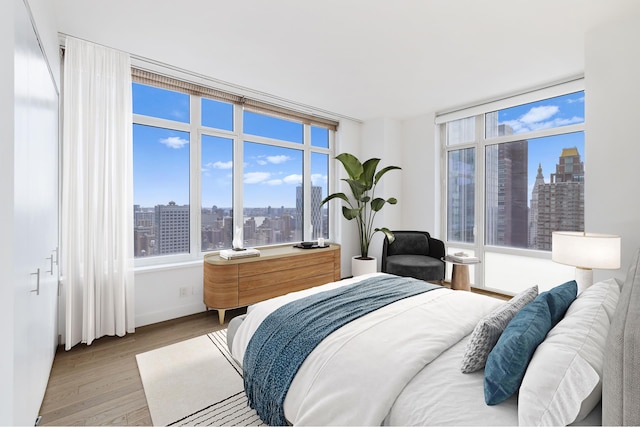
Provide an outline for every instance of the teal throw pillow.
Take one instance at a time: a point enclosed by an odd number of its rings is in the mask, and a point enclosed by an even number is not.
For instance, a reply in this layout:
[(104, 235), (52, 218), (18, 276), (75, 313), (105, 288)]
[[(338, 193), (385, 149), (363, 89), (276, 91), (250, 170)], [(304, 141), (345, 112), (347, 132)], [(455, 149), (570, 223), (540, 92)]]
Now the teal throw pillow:
[(486, 405), (495, 405), (504, 401), (514, 394), (519, 388), (529, 363), (536, 348), (545, 338), (550, 329), (554, 327), (562, 318), (564, 314), (577, 295), (577, 285), (575, 281), (570, 281), (540, 294), (535, 300), (527, 305), (518, 312), (507, 326), (493, 349), (488, 356), (485, 368), (484, 392)]

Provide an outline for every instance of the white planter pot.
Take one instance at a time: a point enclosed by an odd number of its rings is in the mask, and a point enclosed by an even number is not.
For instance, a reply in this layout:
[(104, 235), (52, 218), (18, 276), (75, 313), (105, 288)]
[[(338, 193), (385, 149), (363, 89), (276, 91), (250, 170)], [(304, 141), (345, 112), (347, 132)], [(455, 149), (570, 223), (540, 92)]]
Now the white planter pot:
[(375, 273), (377, 270), (377, 261), (375, 257), (370, 257), (371, 259), (364, 260), (362, 259), (358, 259), (359, 256), (353, 256), (352, 259), (352, 276), (359, 276), (364, 274)]

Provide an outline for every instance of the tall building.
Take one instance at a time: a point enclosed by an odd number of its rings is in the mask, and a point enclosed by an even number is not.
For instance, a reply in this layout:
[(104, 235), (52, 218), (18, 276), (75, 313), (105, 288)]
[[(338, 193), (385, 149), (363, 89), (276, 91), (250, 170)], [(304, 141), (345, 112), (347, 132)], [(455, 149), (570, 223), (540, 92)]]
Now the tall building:
[(161, 255), (164, 254), (187, 253), (190, 251), (189, 242), (189, 205), (178, 206), (175, 202), (171, 201), (168, 205), (155, 205), (155, 219), (157, 231), (157, 254)]
[(157, 254), (156, 239), (155, 214), (153, 208), (148, 208), (140, 207), (140, 205), (134, 205), (134, 257), (140, 257), (149, 256)]
[[(486, 146), (485, 154), (485, 171), (486, 175), (485, 202), (485, 241), (486, 245), (504, 246), (524, 248), (528, 248), (528, 208), (527, 204), (528, 194), (528, 140), (523, 140)], [(514, 134), (513, 130), (510, 126), (498, 123), (498, 113), (494, 112), (486, 115), (486, 133), (489, 138)]]
[(538, 248), (537, 240), (538, 220), (538, 196), (541, 190), (540, 189), (545, 183), (541, 164), (539, 164), (530, 202), (529, 219), (529, 237), (528, 248)]
[[(321, 204), (323, 198), (322, 195), (322, 187), (318, 186), (311, 186), (311, 204), (310, 208), (311, 218), (311, 224), (313, 228), (313, 235), (308, 238), (312, 239), (316, 239), (321, 236), (328, 237), (328, 230), (327, 219)], [(304, 200), (303, 195), (303, 189), (301, 185), (296, 188), (296, 209), (295, 220), (298, 225), (303, 223)]]
[[(538, 175), (532, 194), (531, 219), (537, 221), (529, 227), (535, 231), (535, 249), (546, 250), (551, 250), (551, 232), (556, 231), (584, 231), (584, 164), (576, 147), (563, 149), (558, 162), (555, 173), (550, 174), (550, 183), (543, 183), (542, 168), (538, 168)], [(534, 211), (534, 199), (536, 207)]]
[(449, 199), (449, 207), (447, 210), (447, 227), (448, 233), (447, 238), (452, 241), (471, 243), (475, 242), (475, 235), (474, 231), (475, 223), (475, 152), (473, 148), (468, 148), (449, 152), (448, 163), (448, 178), (447, 183), (448, 187), (447, 192)]

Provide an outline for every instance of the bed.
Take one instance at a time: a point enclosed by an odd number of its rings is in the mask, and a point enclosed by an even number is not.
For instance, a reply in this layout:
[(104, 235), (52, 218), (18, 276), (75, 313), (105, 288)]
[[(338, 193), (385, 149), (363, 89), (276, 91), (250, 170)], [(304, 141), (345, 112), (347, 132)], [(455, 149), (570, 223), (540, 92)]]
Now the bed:
[[(281, 413), (282, 418), (269, 418), (274, 424), (320, 425), (640, 425), (640, 251), (637, 251), (623, 284), (612, 279), (595, 284), (578, 296), (570, 281), (542, 294), (532, 287), (506, 303), (483, 295), (437, 287), (398, 298), (328, 331), (295, 368), (290, 380), (275, 393), (272, 382), (261, 377), (264, 366), (278, 365), (278, 369), (300, 351), (286, 343), (278, 352), (260, 356), (269, 340), (260, 337), (288, 333), (282, 324), (274, 323), (270, 332), (265, 331), (275, 314), (304, 301), (330, 294), (340, 294), (347, 288), (360, 289), (384, 281), (397, 288), (394, 276), (378, 273), (340, 281), (265, 301), (249, 307), (246, 315), (232, 319), (228, 331), (229, 345), (232, 355), (245, 368), (245, 385), (254, 405)], [(260, 403), (261, 395), (277, 395), (284, 389), (281, 401)], [(313, 333), (301, 333), (306, 337), (317, 335)], [(279, 372), (273, 378), (287, 377)]]

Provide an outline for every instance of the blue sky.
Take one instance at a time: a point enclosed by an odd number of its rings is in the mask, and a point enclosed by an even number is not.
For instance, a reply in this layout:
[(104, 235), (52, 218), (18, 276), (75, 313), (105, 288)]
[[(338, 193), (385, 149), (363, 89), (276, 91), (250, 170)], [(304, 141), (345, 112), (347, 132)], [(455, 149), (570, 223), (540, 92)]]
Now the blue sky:
[[(303, 124), (244, 111), (245, 140), (243, 144), (244, 156), (242, 160), (244, 201), (244, 207), (296, 207), (296, 187), (302, 184), (303, 168), (303, 151), (293, 148), (284, 148), (251, 142), (251, 134), (278, 139), (298, 144), (303, 142)], [(190, 139), (189, 133), (134, 124), (134, 203), (147, 208), (173, 201), (180, 205), (189, 204), (189, 161)], [(233, 157), (233, 141), (230, 137), (202, 135), (201, 153), (202, 207), (232, 207), (232, 177), (234, 164), (240, 164)], [(133, 84), (134, 113), (187, 123), (190, 115), (188, 95), (142, 85)], [(233, 131), (233, 108), (231, 104), (210, 100), (202, 100), (202, 125)], [(323, 194), (327, 195), (328, 154), (312, 153), (311, 164), (311, 184), (323, 187)], [(311, 141), (313, 146), (328, 147), (328, 130), (312, 126)]]

